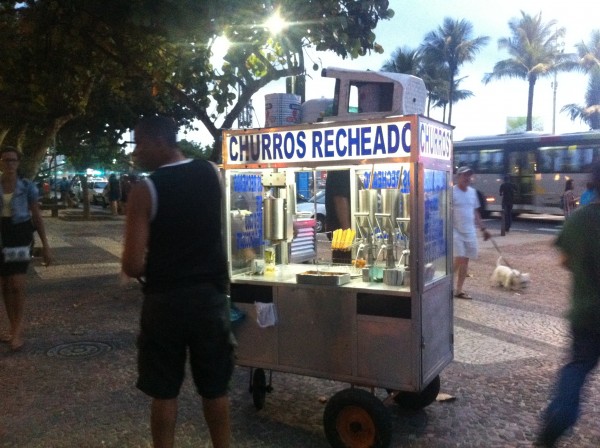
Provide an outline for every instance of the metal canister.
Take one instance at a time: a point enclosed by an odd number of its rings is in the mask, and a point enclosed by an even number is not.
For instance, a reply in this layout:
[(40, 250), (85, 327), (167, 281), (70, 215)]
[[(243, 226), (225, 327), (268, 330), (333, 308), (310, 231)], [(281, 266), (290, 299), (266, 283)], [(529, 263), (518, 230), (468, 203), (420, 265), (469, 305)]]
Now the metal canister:
[(285, 200), (281, 198), (265, 198), (263, 201), (263, 230), (265, 239), (271, 241), (281, 241), (286, 239), (286, 234)]

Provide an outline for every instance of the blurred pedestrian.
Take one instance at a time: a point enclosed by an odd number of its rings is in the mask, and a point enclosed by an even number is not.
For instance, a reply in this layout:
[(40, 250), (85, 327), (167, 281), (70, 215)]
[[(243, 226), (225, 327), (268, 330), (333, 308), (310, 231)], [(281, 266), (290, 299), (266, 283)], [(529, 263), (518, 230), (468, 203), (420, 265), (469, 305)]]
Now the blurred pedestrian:
[(60, 195), (60, 199), (63, 204), (67, 207), (72, 207), (71, 190), (71, 183), (66, 177), (62, 177), (62, 178), (59, 184)]
[(586, 189), (582, 194), (579, 202), (581, 207), (582, 206), (587, 205), (595, 200), (596, 196), (596, 194), (593, 183), (591, 182), (587, 182), (586, 187)]
[(124, 174), (119, 178), (120, 190), (120, 201), (119, 199), (121, 213), (126, 215), (126, 208), (128, 197), (131, 187), (131, 182), (130, 175)]
[(562, 196), (562, 205), (565, 219), (569, 218), (576, 207), (576, 198), (574, 194), (574, 183), (572, 179), (568, 179), (565, 184), (565, 189)]
[(517, 187), (511, 181), (510, 175), (506, 175), (504, 178), (504, 182), (500, 185), (499, 194), (502, 198), (502, 208), (504, 216), (505, 231), (509, 233), (512, 223), (512, 211), (514, 203), (514, 196), (517, 191)]
[(132, 277), (145, 276), (144, 295), (138, 349), (138, 388), (152, 397), (151, 414), (151, 429), (154, 447), (173, 447), (178, 404), (177, 399), (184, 377), (187, 353), (189, 352), (192, 376), (198, 392), (202, 397), (204, 416), (215, 448), (227, 448), (230, 443), (230, 423), (228, 389), (234, 366), (233, 349), (228, 301), (229, 277), (222, 233), (222, 189), (216, 166), (208, 161), (185, 159), (177, 144), (177, 126), (171, 118), (153, 116), (142, 119), (135, 129), (134, 161), (142, 168), (153, 172), (149, 177), (134, 186), (129, 195), (122, 266), (124, 273)]
[(457, 276), (454, 297), (462, 299), (472, 299), (470, 295), (463, 291), (464, 282), (467, 276), (469, 260), (477, 258), (478, 254), (477, 227), (483, 232), (484, 240), (489, 239), (490, 235), (484, 226), (478, 210), (481, 206), (475, 189), (470, 186), (472, 180), (473, 170), (467, 166), (461, 166), (457, 172), (457, 181), (453, 188), (453, 233), (454, 255), (454, 270)]
[(10, 328), (9, 333), (1, 338), (4, 342), (8, 342), (12, 351), (19, 351), (24, 346), (24, 309), (26, 274), (31, 257), (31, 251), (34, 230), (38, 232), (42, 245), (42, 253), (44, 262), (47, 266), (51, 260), (49, 247), (38, 203), (38, 190), (34, 183), (19, 177), (18, 170), (20, 159), (20, 153), (12, 147), (5, 147), (0, 150), (0, 207), (1, 211), (0, 232), (2, 252), (0, 259), (0, 285)]
[(552, 447), (566, 430), (574, 425), (578, 419), (581, 394), (582, 388), (588, 375), (597, 364), (600, 357), (600, 202), (598, 194), (600, 190), (600, 162), (593, 167), (591, 181), (597, 194), (596, 199), (590, 204), (575, 211), (565, 223), (555, 243), (562, 253), (562, 265), (572, 273), (571, 304), (568, 316), (570, 322), (572, 337), (569, 362), (560, 370), (551, 401), (544, 413), (542, 427), (535, 446)]
[(111, 209), (112, 215), (118, 215), (119, 203), (121, 193), (119, 180), (117, 179), (116, 174), (112, 173), (109, 177), (107, 187), (108, 198)]

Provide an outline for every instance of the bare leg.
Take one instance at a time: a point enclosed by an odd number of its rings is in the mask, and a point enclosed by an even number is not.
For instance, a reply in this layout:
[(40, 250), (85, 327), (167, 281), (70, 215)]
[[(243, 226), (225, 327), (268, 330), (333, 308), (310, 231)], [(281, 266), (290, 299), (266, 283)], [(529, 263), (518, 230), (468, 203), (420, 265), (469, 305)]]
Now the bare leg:
[(160, 400), (162, 399), (153, 399), (151, 407), (151, 430), (154, 448), (174, 448), (175, 428), (177, 417), (177, 410), (178, 404), (176, 399)]
[(20, 349), (23, 345), (23, 332), (24, 328), (23, 321), (25, 292), (25, 286), (26, 274), (17, 274), (6, 277), (2, 277), (0, 281), (5, 305), (10, 327), (10, 332), (11, 338), (10, 343), (11, 349), (16, 350)]
[(467, 276), (469, 258), (465, 257), (455, 257), (454, 262), (454, 269), (457, 274), (457, 279), (456, 284), (455, 293), (463, 292), (463, 288), (464, 282)]
[(229, 448), (230, 444), (230, 426), (229, 403), (228, 395), (214, 399), (203, 399), (203, 406), (204, 416), (210, 432), (212, 443), (214, 448)]

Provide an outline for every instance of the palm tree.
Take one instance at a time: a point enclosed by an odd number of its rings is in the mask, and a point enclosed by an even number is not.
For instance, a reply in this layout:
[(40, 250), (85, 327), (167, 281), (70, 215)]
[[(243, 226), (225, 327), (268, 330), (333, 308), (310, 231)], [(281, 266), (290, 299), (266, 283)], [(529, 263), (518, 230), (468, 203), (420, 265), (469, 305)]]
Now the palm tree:
[[(440, 91), (440, 84), (446, 86), (446, 78), (445, 74), (441, 79), (439, 64), (433, 64), (424, 60), (420, 51), (416, 49), (411, 49), (407, 47), (402, 47), (393, 51), (391, 59), (385, 62), (381, 69), (382, 71), (414, 75), (423, 79), (428, 92), (427, 115), (428, 117), (431, 104), (437, 100), (436, 92)], [(448, 92), (446, 87), (443, 91)]]
[(398, 48), (392, 52), (391, 59), (385, 62), (381, 69), (382, 71), (396, 73), (408, 74), (418, 76), (420, 75), (422, 57), (418, 50), (405, 47)]
[(581, 43), (576, 46), (580, 60), (579, 63), (582, 68), (589, 76), (588, 85), (585, 96), (586, 105), (582, 106), (575, 104), (567, 104), (560, 110), (569, 114), (572, 120), (579, 119), (589, 125), (591, 129), (600, 129), (600, 30), (596, 30), (592, 32), (590, 44)]
[(460, 66), (467, 62), (473, 61), (476, 55), (488, 41), (489, 37), (483, 36), (472, 38), (473, 30), (472, 24), (466, 20), (454, 20), (450, 18), (445, 18), (442, 26), (437, 29), (426, 34), (421, 49), (426, 60), (443, 64), (447, 71), (447, 80), (449, 104), (448, 115), (448, 124), (451, 124), (452, 106), (455, 96), (453, 92), (456, 84), (455, 79), (458, 74)]
[[(459, 84), (466, 78), (464, 77), (457, 79), (455, 79), (454, 84), (452, 91), (453, 96), (452, 103), (455, 103), (459, 101), (473, 97), (474, 95), (472, 91), (468, 90), (459, 89)], [(434, 101), (434, 107), (443, 107), (443, 121), (445, 121), (446, 109), (449, 104), (448, 97), (448, 90), (450, 89), (445, 88), (445, 90), (436, 92), (433, 97)], [(446, 87), (447, 81), (443, 83)]]
[(550, 75), (558, 71), (570, 70), (574, 68), (573, 55), (563, 53), (559, 47), (558, 43), (564, 36), (565, 28), (557, 28), (555, 19), (543, 24), (541, 12), (533, 17), (521, 11), (521, 19), (514, 18), (509, 21), (509, 26), (512, 36), (507, 38), (499, 38), (498, 43), (498, 48), (508, 50), (510, 59), (498, 61), (495, 65), (492, 72), (485, 75), (482, 81), (486, 84), (493, 80), (508, 78), (525, 79), (528, 83), (528, 97), (526, 131), (532, 130), (533, 102), (535, 84), (538, 78)]

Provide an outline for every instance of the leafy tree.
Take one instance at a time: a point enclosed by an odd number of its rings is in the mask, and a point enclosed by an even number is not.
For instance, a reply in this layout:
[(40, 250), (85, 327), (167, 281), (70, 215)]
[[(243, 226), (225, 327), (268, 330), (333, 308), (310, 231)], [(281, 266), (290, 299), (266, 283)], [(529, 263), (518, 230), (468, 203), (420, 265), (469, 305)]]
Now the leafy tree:
[(585, 98), (585, 106), (574, 104), (564, 105), (561, 111), (568, 113), (573, 121), (577, 119), (588, 124), (591, 129), (600, 129), (600, 30), (593, 30), (589, 44), (582, 42), (576, 46), (579, 58), (579, 63), (584, 72), (588, 74), (589, 78)]
[(413, 49), (406, 47), (401, 47), (393, 51), (390, 59), (384, 63), (381, 70), (387, 72), (408, 74), (416, 76), (423, 80), (428, 92), (427, 110), (425, 115), (430, 116), (430, 108), (432, 104), (438, 108), (440, 96), (446, 96), (448, 91), (447, 84), (447, 76), (445, 71), (443, 65), (423, 57), (421, 52), (417, 49)]
[(509, 78), (523, 79), (528, 82), (527, 120), (526, 131), (532, 130), (533, 103), (535, 84), (540, 77), (544, 77), (559, 71), (572, 70), (575, 64), (572, 55), (563, 53), (557, 43), (565, 36), (565, 28), (557, 28), (555, 20), (543, 23), (541, 12), (534, 16), (529, 15), (521, 11), (521, 17), (511, 19), (508, 24), (511, 31), (511, 37), (499, 38), (497, 47), (508, 51), (510, 58), (499, 61), (495, 64), (492, 72), (485, 75), (482, 81), (486, 84), (493, 80)]
[(179, 141), (179, 148), (184, 155), (189, 158), (198, 159), (209, 159), (212, 149), (210, 146), (203, 146), (195, 142), (192, 142), (184, 139)]
[(485, 36), (473, 37), (473, 27), (471, 23), (466, 20), (454, 20), (447, 17), (438, 29), (427, 33), (421, 46), (421, 50), (425, 59), (432, 64), (442, 64), (447, 71), (447, 94), (445, 98), (450, 98), (448, 110), (448, 124), (451, 124), (452, 112), (452, 105), (455, 100), (454, 90), (456, 85), (456, 78), (459, 72), (460, 67), (467, 62), (472, 62), (479, 51), (487, 44), (489, 37)]
[[(388, 0), (281, 0), (278, 10), (261, 0), (156, 0), (152, 2), (141, 0), (87, 0), (28, 0), (24, 2), (0, 0), (0, 37), (3, 41), (4, 57), (0, 72), (0, 142), (9, 142), (23, 151), (26, 175), (33, 176), (49, 145), (53, 144), (59, 131), (68, 123), (80, 117), (95, 129), (104, 126), (116, 132), (133, 125), (140, 114), (161, 113), (172, 115), (185, 127), (198, 119), (218, 142), (221, 128), (231, 127), (251, 96), (268, 83), (283, 77), (304, 75), (303, 48), (311, 45), (318, 51), (332, 51), (341, 56), (355, 58), (372, 51), (383, 52), (373, 32), (379, 20), (392, 18)], [(226, 36), (232, 44), (221, 67), (212, 66), (211, 59), (214, 44), (219, 36)], [(275, 36), (264, 23), (277, 11), (289, 23), (285, 32)], [(96, 105), (89, 99), (101, 96), (102, 100)], [(215, 159), (221, 154), (217, 148), (211, 156)]]

